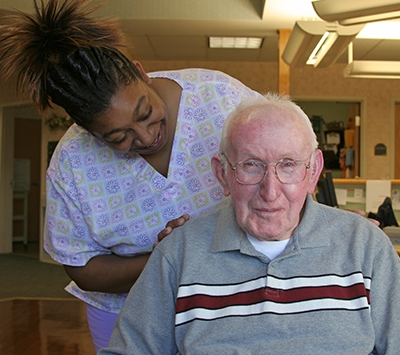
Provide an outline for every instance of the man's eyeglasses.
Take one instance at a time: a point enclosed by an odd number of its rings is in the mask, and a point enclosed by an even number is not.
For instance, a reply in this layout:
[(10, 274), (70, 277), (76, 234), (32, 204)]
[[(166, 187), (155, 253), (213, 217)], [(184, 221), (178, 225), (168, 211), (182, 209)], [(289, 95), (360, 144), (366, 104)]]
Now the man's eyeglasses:
[(280, 182), (284, 184), (296, 184), (301, 182), (305, 179), (307, 171), (310, 167), (311, 156), (306, 165), (307, 160), (295, 160), (285, 159), (275, 163), (267, 163), (252, 159), (238, 162), (234, 165), (230, 163), (225, 153), (220, 153), (220, 156), (226, 157), (225, 158), (234, 172), (235, 178), (238, 183), (245, 185), (255, 185), (261, 183), (267, 174), (267, 166), (274, 166), (275, 174)]

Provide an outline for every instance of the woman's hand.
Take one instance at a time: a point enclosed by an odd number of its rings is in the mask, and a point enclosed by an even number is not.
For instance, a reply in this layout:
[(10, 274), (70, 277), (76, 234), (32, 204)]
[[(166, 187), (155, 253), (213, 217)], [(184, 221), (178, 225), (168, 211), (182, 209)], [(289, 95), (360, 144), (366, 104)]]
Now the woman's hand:
[(185, 214), (175, 219), (168, 222), (166, 226), (158, 235), (158, 241), (154, 242), (153, 249), (156, 247), (159, 242), (172, 232), (173, 229), (177, 227), (181, 226), (187, 221), (191, 218), (189, 214)]

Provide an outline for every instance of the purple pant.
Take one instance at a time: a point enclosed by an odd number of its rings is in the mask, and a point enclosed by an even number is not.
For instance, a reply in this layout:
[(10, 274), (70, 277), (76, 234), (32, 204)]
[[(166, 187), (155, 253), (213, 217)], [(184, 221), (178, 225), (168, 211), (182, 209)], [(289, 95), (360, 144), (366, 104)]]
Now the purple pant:
[(117, 318), (119, 314), (115, 313), (111, 313), (97, 308), (88, 304), (86, 304), (87, 319), (90, 331), (96, 352), (101, 348), (103, 348), (107, 346)]

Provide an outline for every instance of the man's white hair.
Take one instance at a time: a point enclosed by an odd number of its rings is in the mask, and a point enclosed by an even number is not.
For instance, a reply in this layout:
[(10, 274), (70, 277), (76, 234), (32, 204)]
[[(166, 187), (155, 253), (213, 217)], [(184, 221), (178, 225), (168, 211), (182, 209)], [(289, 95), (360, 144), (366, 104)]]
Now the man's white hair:
[(267, 93), (267, 94), (249, 98), (241, 102), (230, 115), (229, 114), (224, 123), (221, 135), (220, 148), (220, 152), (225, 152), (229, 146), (229, 137), (233, 127), (241, 123), (250, 121), (255, 117), (259, 117), (259, 113), (263, 111), (269, 112), (273, 111), (286, 113), (290, 116), (298, 118), (305, 128), (309, 136), (309, 142), (313, 151), (318, 148), (318, 141), (309, 118), (299, 106), (293, 102), (290, 96), (274, 93)]

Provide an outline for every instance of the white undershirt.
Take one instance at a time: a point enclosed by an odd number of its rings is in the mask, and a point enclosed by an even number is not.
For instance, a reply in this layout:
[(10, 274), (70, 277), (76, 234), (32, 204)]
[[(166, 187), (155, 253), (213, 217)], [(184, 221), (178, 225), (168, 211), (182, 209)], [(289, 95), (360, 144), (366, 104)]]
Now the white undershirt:
[(272, 260), (282, 252), (286, 247), (290, 239), (287, 239), (279, 241), (261, 241), (253, 237), (246, 233), (248, 239), (256, 250), (262, 253), (267, 256), (270, 260)]

